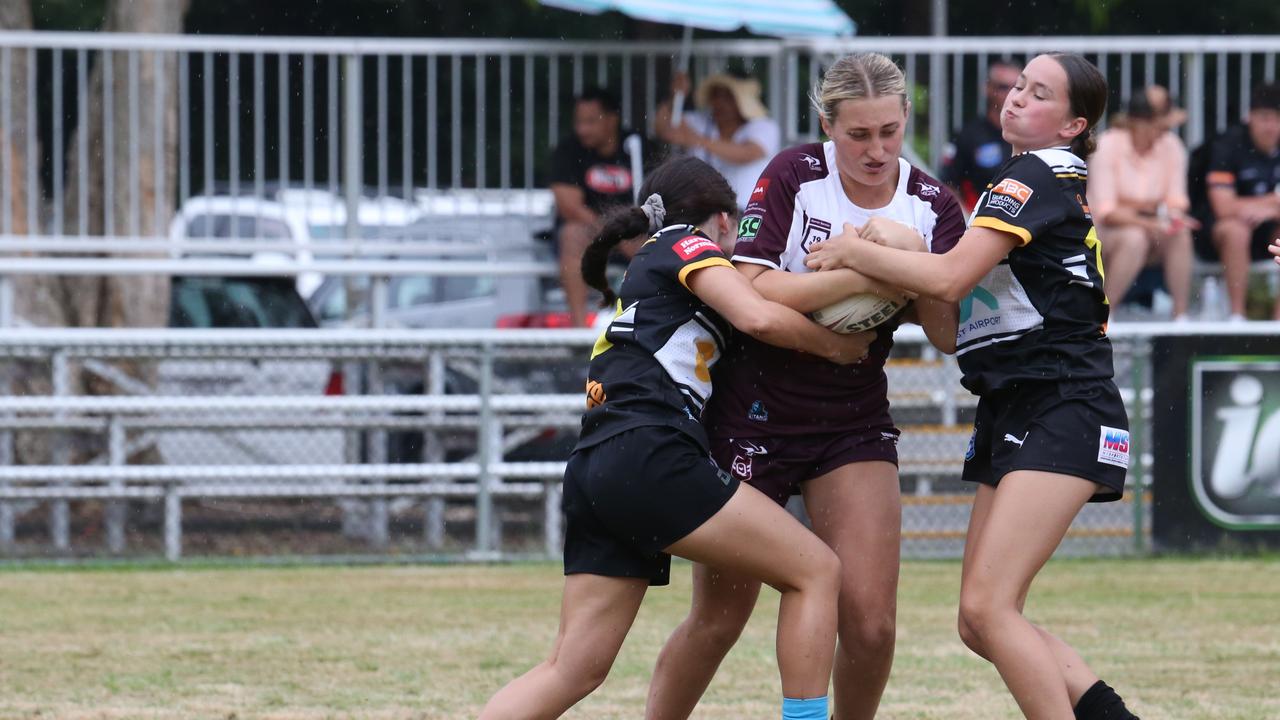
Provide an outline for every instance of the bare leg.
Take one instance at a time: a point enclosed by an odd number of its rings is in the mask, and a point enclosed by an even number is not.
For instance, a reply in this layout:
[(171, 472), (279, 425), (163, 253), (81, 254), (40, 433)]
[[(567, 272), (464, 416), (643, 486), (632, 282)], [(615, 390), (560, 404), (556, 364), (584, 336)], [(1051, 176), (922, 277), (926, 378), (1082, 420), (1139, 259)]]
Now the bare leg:
[(1113, 309), (1122, 302), (1142, 268), (1146, 265), (1151, 243), (1145, 230), (1136, 226), (1103, 227), (1099, 232), (1103, 246), (1105, 274), (1104, 289)]
[(1171, 235), (1158, 237), (1156, 250), (1163, 258), (1165, 283), (1173, 299), (1173, 314), (1175, 318), (1188, 313), (1193, 255), (1193, 248), (1190, 230), (1184, 229)]
[(737, 640), (749, 619), (758, 597), (761, 583), (747, 576), (732, 574), (696, 563), (693, 569), (693, 593), (690, 613), (671, 635), (660, 652), (649, 688), (645, 717), (649, 720), (682, 720), (689, 717), (698, 701), (705, 692), (722, 661)]
[[(1042, 636), (1040, 631), (1023, 617), (1020, 609), (1032, 580), (1060, 543), (1073, 519), (1093, 493), (1097, 485), (1079, 478), (1035, 471), (1018, 471), (1005, 476), (996, 490), (983, 487), (984, 496), (975, 501), (975, 521), (981, 523), (980, 531), (970, 534), (962, 576), (960, 611), (962, 636), (970, 647), (994, 664), (1028, 720), (1073, 720), (1072, 702), (1058, 656)], [(987, 502), (979, 513), (978, 502)]]
[(1212, 231), (1212, 238), (1223, 264), (1228, 296), (1233, 314), (1244, 315), (1250, 257), (1250, 245), (1252, 230), (1246, 223), (1235, 219), (1226, 219), (1215, 222)]
[(770, 499), (750, 486), (741, 485), (731, 500), (707, 522), (667, 549), (670, 553), (735, 573), (756, 577), (781, 592), (777, 638), (777, 656), (784, 697), (815, 698), (827, 695), (834, 650), (840, 567), (835, 554), (816, 537)]
[(566, 577), (561, 613), (560, 628), (550, 656), (525, 674), (514, 680), (492, 697), (481, 712), (479, 720), (512, 720), (557, 718), (601, 684), (607, 675), (633, 622), (648, 585), (647, 580), (577, 574)]
[(847, 465), (803, 484), (803, 492), (815, 532), (837, 553), (842, 567), (837, 648), (833, 681), (834, 717), (838, 720), (874, 719), (891, 669), (894, 654), (896, 623), (896, 600), (900, 555), (901, 511), (900, 485), (895, 465), (887, 462), (865, 462)]
[(561, 281), (565, 294), (571, 321), (574, 327), (586, 326), (587, 302), (588, 288), (582, 276), (581, 266), (583, 253), (595, 234), (595, 228), (583, 223), (567, 222), (561, 227), (559, 236), (560, 272)]

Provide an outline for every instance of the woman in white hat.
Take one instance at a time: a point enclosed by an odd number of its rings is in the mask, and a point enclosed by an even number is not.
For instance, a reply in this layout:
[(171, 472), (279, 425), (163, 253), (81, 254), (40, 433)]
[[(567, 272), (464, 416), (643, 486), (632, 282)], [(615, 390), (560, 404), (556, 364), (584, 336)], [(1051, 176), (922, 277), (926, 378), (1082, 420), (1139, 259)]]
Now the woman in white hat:
[[(657, 134), (665, 142), (687, 148), (692, 155), (709, 163), (727, 179), (737, 195), (739, 208), (744, 209), (757, 180), (771, 159), (780, 149), (780, 128), (769, 116), (760, 99), (761, 89), (758, 80), (727, 74), (717, 74), (704, 79), (694, 95), (697, 111), (685, 114), (680, 126), (673, 126), (670, 100), (659, 107), (655, 124)], [(691, 87), (687, 75), (678, 72), (672, 84), (672, 92), (686, 95)]]

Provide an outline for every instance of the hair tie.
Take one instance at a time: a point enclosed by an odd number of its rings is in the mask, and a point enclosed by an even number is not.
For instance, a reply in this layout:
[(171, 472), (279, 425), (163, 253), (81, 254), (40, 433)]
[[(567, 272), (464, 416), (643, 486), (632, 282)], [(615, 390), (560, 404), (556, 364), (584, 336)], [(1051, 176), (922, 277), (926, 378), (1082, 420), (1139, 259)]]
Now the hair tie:
[(657, 193), (652, 193), (646, 200), (640, 208), (649, 222), (649, 234), (655, 233), (663, 227), (666, 215), (666, 210), (661, 196)]

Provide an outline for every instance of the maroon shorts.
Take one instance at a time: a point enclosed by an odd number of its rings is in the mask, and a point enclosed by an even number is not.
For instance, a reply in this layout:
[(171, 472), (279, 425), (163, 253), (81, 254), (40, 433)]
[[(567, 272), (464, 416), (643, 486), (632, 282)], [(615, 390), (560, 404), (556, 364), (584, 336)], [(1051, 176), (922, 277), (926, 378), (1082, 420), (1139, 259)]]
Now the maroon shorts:
[(711, 453), (719, 466), (729, 471), (735, 478), (756, 488), (781, 505), (785, 505), (790, 496), (800, 493), (801, 483), (852, 463), (872, 461), (885, 461), (898, 465), (897, 446), (899, 430), (892, 426), (879, 426), (862, 430), (805, 436), (718, 438), (711, 438)]

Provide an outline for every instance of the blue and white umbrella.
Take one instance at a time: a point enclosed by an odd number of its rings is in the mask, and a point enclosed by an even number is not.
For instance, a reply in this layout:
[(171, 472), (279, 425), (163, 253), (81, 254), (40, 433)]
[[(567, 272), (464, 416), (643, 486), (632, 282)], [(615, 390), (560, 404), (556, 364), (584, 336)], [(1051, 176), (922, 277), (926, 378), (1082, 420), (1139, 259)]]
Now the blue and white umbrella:
[(725, 32), (744, 28), (755, 34), (781, 37), (848, 36), (856, 33), (856, 24), (831, 0), (540, 0), (543, 5), (591, 14), (614, 10), (638, 19)]
[[(744, 28), (755, 34), (783, 37), (817, 37), (850, 36), (856, 33), (856, 24), (830, 0), (540, 0), (542, 5), (589, 14), (617, 11), (637, 19), (683, 26), (684, 30), (678, 66), (683, 71), (688, 71), (693, 28), (725, 32)], [(638, 193), (641, 174), (639, 155), (639, 137), (627, 138), (632, 161), (635, 189)], [(677, 94), (673, 100), (672, 124), (678, 125), (681, 121), (682, 95)]]

